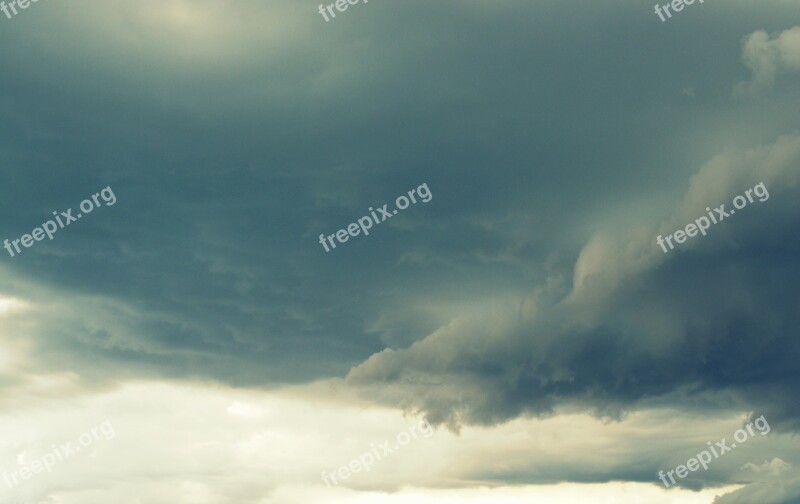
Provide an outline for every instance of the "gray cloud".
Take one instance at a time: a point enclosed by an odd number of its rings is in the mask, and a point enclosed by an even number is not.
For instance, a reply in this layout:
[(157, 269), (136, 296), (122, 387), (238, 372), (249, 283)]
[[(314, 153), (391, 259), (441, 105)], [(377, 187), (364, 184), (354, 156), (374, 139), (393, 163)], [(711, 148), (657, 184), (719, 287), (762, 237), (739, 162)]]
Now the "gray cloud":
[[(420, 411), (450, 426), (499, 424), (523, 415), (562, 416), (577, 410), (617, 419), (638, 408), (673, 408), (702, 413), (764, 412), (780, 433), (796, 431), (797, 294), (798, 134), (795, 41), (800, 18), (789, 2), (738, 0), (695, 8), (662, 25), (648, 7), (584, 0), (371, 2), (326, 25), (313, 3), (272, 1), (100, 0), (71, 3), (40, 2), (2, 25), (0, 92), (0, 223), (6, 239), (19, 236), (104, 186), (114, 187), (117, 203), (0, 265), (0, 296), (21, 299), (31, 307), (1, 321), (0, 404), (12, 411), (61, 395), (95, 394), (138, 379), (213, 382), (256, 388), (341, 376), (372, 401)], [(649, 480), (680, 443), (673, 441), (652, 452), (618, 457), (610, 468), (592, 461), (559, 459), (533, 476), (527, 459), (501, 470), (486, 469), (478, 456), (467, 476), (495, 482)], [(414, 206), (366, 237), (326, 254), (316, 240), (425, 181), (435, 196), (429, 204)], [(664, 257), (654, 240), (763, 180), (772, 196)], [(746, 459), (685, 484), (693, 488), (766, 477), (736, 472)], [(750, 100), (731, 100), (730, 87), (744, 78)], [(758, 455), (798, 464), (790, 452)], [(43, 384), (41, 376), (59, 377), (61, 385)]]
[[(788, 335), (797, 324), (797, 296), (792, 287), (800, 274), (791, 259), (800, 245), (793, 231), (800, 207), (792, 194), (800, 176), (800, 135), (794, 134), (766, 146), (715, 157), (692, 178), (688, 192), (670, 217), (655, 225), (643, 223), (635, 228), (600, 233), (579, 253), (571, 292), (565, 296), (553, 296), (541, 288), (524, 301), (523, 308), (481, 317), (457, 319), (406, 349), (381, 351), (349, 372), (350, 383), (368, 388), (375, 396), (418, 410), (457, 429), (460, 422), (492, 424), (523, 414), (551, 415), (556, 405), (567, 404), (613, 417), (638, 404), (678, 392), (713, 400), (708, 394), (735, 391), (740, 394), (733, 404), (763, 408), (774, 421), (796, 430), (800, 418), (790, 399), (796, 384), (792, 370), (800, 350)], [(753, 185), (763, 181), (772, 190), (768, 202), (754, 204), (684, 247), (665, 255), (655, 243), (656, 235), (677, 229)], [(773, 261), (761, 262), (749, 260), (768, 251)]]

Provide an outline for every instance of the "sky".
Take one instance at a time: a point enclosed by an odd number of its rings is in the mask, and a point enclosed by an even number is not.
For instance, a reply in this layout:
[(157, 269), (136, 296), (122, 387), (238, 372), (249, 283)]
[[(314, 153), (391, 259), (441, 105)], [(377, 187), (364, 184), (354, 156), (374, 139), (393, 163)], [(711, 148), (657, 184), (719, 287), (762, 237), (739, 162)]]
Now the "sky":
[[(0, 296), (0, 504), (284, 504), (529, 503), (787, 504), (800, 502), (799, 330), (800, 12), (798, 0), (707, 0), (675, 9), (638, 1), (538, 0), (360, 0), (343, 10), (302, 0), (42, 0), (12, 7), (0, 11)], [(696, 470), (691, 464), (722, 440), (736, 445)]]

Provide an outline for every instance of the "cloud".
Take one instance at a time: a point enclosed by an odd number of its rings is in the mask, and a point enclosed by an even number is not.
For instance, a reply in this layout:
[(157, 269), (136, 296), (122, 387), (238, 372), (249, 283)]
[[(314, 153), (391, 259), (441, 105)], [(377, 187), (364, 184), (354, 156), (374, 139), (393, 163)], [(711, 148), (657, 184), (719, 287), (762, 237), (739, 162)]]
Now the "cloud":
[[(458, 437), (443, 429), (417, 439), (373, 464), (369, 472), (361, 471), (328, 488), (320, 474), (334, 472), (388, 439), (393, 445), (399, 434), (420, 423), (417, 417), (404, 417), (395, 410), (371, 406), (355, 398), (336, 380), (269, 391), (247, 391), (218, 386), (139, 382), (77, 400), (57, 398), (0, 416), (5, 430), (0, 443), (0, 504), (27, 502), (62, 504), (94, 504), (124, 500), (133, 493), (144, 502), (159, 504), (168, 502), (270, 504), (293, 502), (352, 504), (367, 502), (451, 502), (455, 504), (584, 502), (593, 494), (593, 502), (706, 504), (714, 496), (737, 488), (730, 486), (699, 492), (660, 488), (656, 479), (657, 452), (683, 457), (707, 438), (732, 429), (737, 420), (726, 416), (686, 416), (674, 411), (656, 410), (634, 414), (623, 423), (608, 424), (585, 415), (569, 414), (546, 420), (521, 419), (493, 428), (465, 428)], [(9, 490), (2, 476), (19, 476), (19, 470), (65, 444), (107, 420), (116, 435), (100, 439), (52, 467), (52, 471), (35, 474)], [(769, 449), (783, 451), (776, 438)], [(683, 435), (689, 425), (694, 435)]]
[(737, 84), (733, 94), (741, 96), (754, 95), (771, 88), (780, 74), (786, 74), (800, 71), (800, 25), (771, 36), (767, 32), (760, 30), (752, 33), (743, 41), (742, 60), (745, 65), (752, 73), (750, 81)]
[[(456, 429), (462, 424), (495, 424), (523, 414), (551, 415), (559, 405), (616, 418), (640, 404), (656, 401), (679, 402), (708, 401), (720, 407), (764, 408), (771, 422), (786, 422), (791, 429), (800, 428), (800, 413), (791, 399), (797, 385), (793, 371), (800, 349), (789, 328), (798, 327), (798, 295), (793, 287), (800, 279), (800, 271), (792, 259), (800, 247), (795, 228), (800, 209), (795, 193), (800, 179), (800, 134), (791, 134), (768, 145), (717, 155), (691, 178), (687, 192), (670, 216), (654, 223), (601, 231), (577, 255), (571, 292), (559, 297), (560, 288), (539, 288), (520, 305), (480, 316), (456, 318), (408, 348), (383, 350), (349, 371), (348, 382), (381, 401), (395, 403)], [(762, 181), (772, 196), (764, 203), (753, 203), (703, 236), (665, 255), (655, 242), (655, 236), (672, 232), (706, 213), (705, 207), (720, 205)], [(763, 262), (751, 260), (768, 252), (774, 261)]]
[(749, 470), (758, 473), (768, 473), (778, 475), (791, 468), (791, 465), (778, 458), (771, 459), (772, 460), (759, 465), (751, 463), (748, 463), (742, 466), (742, 470)]
[(713, 504), (750, 504), (754, 503), (765, 504), (793, 504), (800, 501), (800, 472), (793, 470), (787, 473), (783, 467), (778, 473), (770, 473), (759, 478), (754, 482), (738, 490), (715, 499)]
[[(313, 4), (275, 0), (99, 0), (76, 3), (42, 3), (3, 23), (4, 72), (0, 76), (0, 187), (0, 224), (9, 238), (18, 236), (102, 187), (113, 186), (119, 203), (0, 265), (0, 301), (0, 405), (5, 413), (0, 453), (10, 468), (110, 416), (119, 433), (116, 440), (21, 489), (49, 504), (124, 502), (132, 494), (149, 503), (437, 502), (622, 502), (707, 502), (722, 490), (661, 490), (654, 471), (683, 462), (754, 410), (767, 415), (775, 431), (686, 484), (690, 488), (761, 481), (770, 471), (754, 472), (767, 459), (800, 466), (785, 433), (796, 429), (797, 299), (797, 134), (751, 149), (743, 148), (800, 128), (791, 87), (768, 107), (715, 94), (735, 80), (743, 26), (783, 27), (794, 11), (787, 1), (733, 2), (705, 20), (715, 41), (698, 46), (692, 20), (655, 31), (640, 10), (588, 0), (376, 2), (326, 24)], [(318, 477), (407, 426), (397, 407), (424, 414), (460, 432), (458, 438), (444, 429), (373, 471), (332, 491)], [(434, 201), (397, 217), (366, 238), (326, 255), (316, 240), (424, 181), (431, 185)], [(653, 241), (762, 180), (773, 197), (665, 256)], [(752, 48), (775, 67), (773, 81), (791, 69), (777, 34)], [(275, 387), (346, 375), (349, 382), (279, 391)]]

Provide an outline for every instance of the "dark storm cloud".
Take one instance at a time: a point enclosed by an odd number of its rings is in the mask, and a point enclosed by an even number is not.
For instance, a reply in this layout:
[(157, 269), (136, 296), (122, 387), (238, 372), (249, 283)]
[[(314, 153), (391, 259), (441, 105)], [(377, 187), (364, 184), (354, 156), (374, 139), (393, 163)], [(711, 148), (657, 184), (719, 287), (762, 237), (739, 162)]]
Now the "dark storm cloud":
[[(795, 406), (800, 348), (796, 338), (800, 298), (795, 290), (800, 274), (795, 258), (800, 250), (796, 231), (800, 208), (796, 194), (800, 179), (800, 134), (792, 134), (763, 147), (716, 156), (691, 179), (689, 189), (670, 216), (653, 223), (643, 220), (634, 226), (600, 230), (578, 256), (571, 289), (556, 277), (521, 303), (484, 314), (464, 315), (405, 349), (385, 349), (350, 371), (347, 380), (371, 398), (425, 414), (432, 422), (445, 423), (456, 430), (463, 424), (498, 424), (521, 415), (554, 416), (569, 411), (585, 411), (619, 420), (632, 410), (664, 407), (698, 411), (753, 411), (769, 418), (773, 435), (784, 439), (753, 451), (738, 451), (716, 464), (711, 471), (693, 474), (678, 485), (694, 489), (729, 483), (749, 484), (719, 502), (761, 502), (784, 504), (800, 498), (796, 481), (797, 448), (792, 436), (800, 427), (800, 413)], [(652, 444), (648, 454), (601, 467), (575, 466), (559, 459), (541, 470), (477, 470), (474, 480), (543, 483), (555, 481), (653, 481), (656, 473), (682, 463), (699, 449), (671, 446), (683, 436), (696, 438), (696, 427), (689, 422), (666, 447)], [(761, 180), (770, 188), (770, 199), (747, 206), (728, 219), (665, 256), (654, 237), (674, 231), (704, 213), (704, 207), (725, 202)], [(742, 474), (743, 465), (778, 456), (791, 462), (781, 476)]]
[[(29, 370), (78, 373), (85, 387), (150, 376), (222, 381), (252, 386), (344, 375), (376, 401), (424, 411), (435, 422), (494, 424), (522, 415), (578, 410), (616, 418), (639, 406), (754, 411), (769, 418), (776, 436), (800, 428), (796, 394), (798, 384), (798, 179), (800, 156), (795, 36), (800, 14), (785, 2), (707, 2), (662, 25), (649, 4), (547, 1), (372, 1), (327, 24), (311, 2), (99, 1), (74, 3), (41, 2), (12, 20), (0, 19), (0, 188), (0, 238), (15, 238), (109, 185), (118, 201), (14, 258), (3, 257), (0, 293), (30, 302), (35, 323), (21, 314), (6, 326), (5, 342), (29, 352), (21, 368), (0, 374), (3, 390), (18, 386)], [(498, 471), (476, 470), (476, 479), (507, 481), (647, 481), (665, 463), (661, 452), (604, 468), (571, 467), (561, 460), (532, 477), (520, 466)], [(674, 230), (763, 179), (772, 197), (664, 257), (654, 237)], [(316, 238), (329, 234), (425, 181), (434, 198), (326, 255)], [(719, 501), (726, 504), (762, 498), (789, 503), (798, 485), (773, 490), (770, 475), (756, 474), (752, 485)], [(687, 483), (691, 487), (736, 480), (736, 463)]]
[[(553, 311), (535, 331), (548, 342), (536, 356), (524, 351), (532, 329), (524, 325), (510, 329), (511, 338), (486, 324), (505, 344), (464, 358), (465, 349), (454, 349), (455, 392), (490, 383), (499, 388), (480, 397), (467, 421), (496, 421), (532, 408), (544, 412), (563, 396), (612, 412), (633, 400), (697, 380), (719, 388), (729, 382), (720, 366), (699, 371), (678, 342), (662, 357), (635, 340), (654, 323), (636, 314), (668, 305), (664, 317), (683, 320), (687, 308), (672, 297), (686, 292), (681, 281), (709, 268), (699, 259), (645, 273), (652, 290), (621, 290), (590, 324), (563, 324), (556, 315), (573, 313), (557, 304), (580, 249), (601, 222), (633, 220), (630, 213), (658, 216), (695, 165), (742, 138), (769, 139), (798, 126), (784, 87), (757, 102), (730, 102), (732, 86), (750, 76), (739, 60), (742, 37), (765, 26), (784, 29), (793, 14), (778, 3), (733, 11), (709, 4), (664, 27), (644, 7), (586, 2), (527, 2), (371, 3), (326, 25), (312, 5), (248, 2), (225, 8), (209, 1), (192, 4), (201, 15), (184, 13), (177, 2), (42, 4), (1, 25), (5, 72), (0, 80), (2, 125), (2, 227), (9, 238), (27, 232), (56, 210), (77, 205), (86, 195), (110, 184), (119, 202), (4, 264), (23, 278), (51, 286), (51, 293), (76, 307), (50, 313), (35, 331), (44, 367), (88, 366), (122, 373), (209, 377), (250, 384), (345, 374), (349, 367), (388, 346), (405, 347), (475, 307), (507, 302), (546, 282)], [(431, 203), (411, 208), (387, 226), (327, 255), (316, 240), (424, 181), (435, 195)], [(701, 352), (766, 323), (765, 338), (778, 338), (780, 325), (797, 321), (773, 316), (793, 298), (773, 299), (773, 309), (738, 322), (742, 301), (730, 294), (709, 315), (708, 328), (687, 324), (682, 334), (715, 330), (695, 342)], [(792, 248), (764, 249), (770, 239), (749, 245), (754, 263), (765, 253), (777, 261)], [(706, 261), (720, 278), (729, 259), (724, 253)], [(766, 279), (729, 288), (769, 290)], [(445, 407), (469, 400), (432, 394)], [(449, 369), (438, 361), (430, 363), (432, 380)], [(752, 357), (764, 365), (779, 357), (769, 352)], [(4, 292), (23, 295), (24, 288), (5, 283)], [(730, 125), (732, 115), (753, 118)], [(45, 294), (31, 303), (52, 303)], [(692, 86), (694, 98), (680, 91)]]
[[(540, 289), (527, 300), (523, 310), (455, 321), (407, 349), (382, 351), (351, 371), (350, 381), (369, 386), (380, 384), (381, 394), (427, 412), (437, 422), (495, 423), (525, 412), (548, 415), (559, 404), (577, 404), (601, 414), (614, 416), (640, 402), (680, 390), (700, 395), (733, 390), (739, 395), (736, 406), (765, 411), (774, 423), (790, 429), (800, 428), (798, 412), (790, 399), (797, 384), (796, 362), (800, 355), (800, 344), (793, 335), (800, 322), (797, 308), (800, 303), (795, 287), (800, 272), (794, 259), (800, 246), (795, 230), (800, 208), (795, 192), (800, 178), (800, 135), (790, 135), (768, 146), (713, 159), (693, 179), (688, 193), (673, 214), (658, 226), (643, 222), (633, 228), (600, 233), (584, 248), (576, 265), (573, 290), (566, 296)], [(704, 214), (704, 206), (715, 206), (763, 179), (771, 188), (769, 199), (752, 205), (666, 256), (655, 243), (655, 235), (668, 233)]]

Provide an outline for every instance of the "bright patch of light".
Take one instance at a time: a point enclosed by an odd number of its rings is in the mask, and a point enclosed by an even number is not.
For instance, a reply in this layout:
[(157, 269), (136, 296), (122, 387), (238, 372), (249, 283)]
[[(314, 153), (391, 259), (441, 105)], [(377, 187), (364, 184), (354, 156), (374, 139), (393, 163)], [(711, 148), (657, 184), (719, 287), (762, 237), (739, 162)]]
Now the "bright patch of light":
[(23, 310), (29, 308), (28, 304), (24, 302), (14, 298), (0, 298), (0, 315), (6, 315), (15, 312)]

